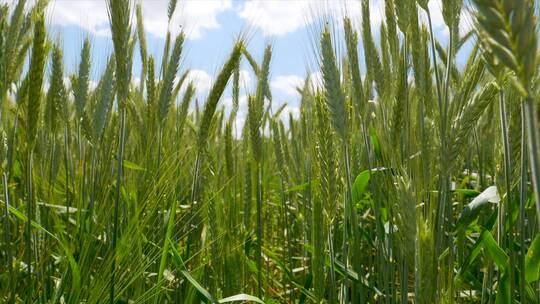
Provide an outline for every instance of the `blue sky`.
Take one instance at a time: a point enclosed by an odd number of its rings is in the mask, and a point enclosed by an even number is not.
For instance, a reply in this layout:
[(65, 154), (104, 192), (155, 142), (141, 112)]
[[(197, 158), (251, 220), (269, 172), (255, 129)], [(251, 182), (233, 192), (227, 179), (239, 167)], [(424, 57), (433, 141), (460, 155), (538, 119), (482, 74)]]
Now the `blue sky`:
[[(338, 20), (347, 13), (357, 26), (361, 25), (360, 0), (247, 0), (180, 0), (170, 25), (167, 22), (167, 0), (135, 0), (142, 3), (149, 52), (159, 60), (168, 28), (175, 34), (182, 28), (187, 35), (181, 70), (192, 70), (190, 77), (197, 85), (199, 99), (203, 100), (216, 74), (230, 51), (235, 38), (241, 33), (247, 34), (249, 51), (260, 61), (265, 45), (271, 42), (274, 46), (271, 70), (271, 86), (273, 94), (273, 102), (276, 108), (286, 102), (288, 105), (283, 114), (298, 113), (298, 96), (295, 89), (309, 73), (318, 78), (314, 49), (314, 28), (322, 16), (332, 15)], [(93, 71), (94, 79), (98, 77), (112, 48), (105, 0), (51, 0), (47, 10), (50, 37), (61, 42), (64, 47), (68, 72), (75, 72), (82, 43), (86, 37), (90, 37), (93, 48)], [(441, 14), (441, 0), (431, 0), (430, 5), (436, 36), (444, 42), (448, 33)], [(370, 0), (372, 31), (376, 35), (384, 11), (384, 0)], [(254, 77), (247, 63), (243, 61), (242, 72), (243, 95), (253, 92)], [(140, 61), (137, 48), (133, 73), (135, 80), (140, 74)], [(221, 103), (226, 107), (231, 104), (229, 91)], [(465, 20), (462, 27), (464, 32), (471, 22)], [(238, 125), (244, 121), (240, 115)], [(14, 0), (0, 0), (9, 3)]]

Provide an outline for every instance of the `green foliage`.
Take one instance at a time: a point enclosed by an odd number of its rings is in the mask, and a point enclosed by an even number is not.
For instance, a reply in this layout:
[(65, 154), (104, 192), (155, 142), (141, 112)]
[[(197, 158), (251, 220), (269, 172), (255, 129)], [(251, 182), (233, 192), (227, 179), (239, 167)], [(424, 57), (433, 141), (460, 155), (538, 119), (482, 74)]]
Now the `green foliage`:
[(374, 173), (385, 170), (385, 168), (374, 168), (376, 169), (366, 170), (362, 171), (355, 179), (353, 186), (352, 191), (353, 202), (359, 202), (363, 197), (363, 196), (366, 192), (371, 178)]
[(528, 283), (536, 281), (540, 278), (540, 235), (536, 235), (529, 248), (525, 260), (525, 277)]
[[(180, 63), (189, 39), (167, 32), (163, 53), (150, 55), (141, 6), (126, 0), (107, 0), (113, 51), (94, 82), (91, 61), (93, 50), (87, 38), (81, 47), (79, 66), (66, 66), (61, 45), (48, 42), (44, 12), (48, 1), (20, 1), (0, 6), (0, 119), (2, 186), (0, 193), (0, 302), (12, 303), (124, 303), (380, 303), (537, 303), (540, 267), (539, 204), (538, 92), (537, 3), (533, 1), (479, 0), (441, 2), (442, 15), (451, 35), (438, 38), (424, 19), (433, 3), (425, 0), (385, 0), (380, 28), (374, 24), (369, 0), (358, 3), (363, 18), (358, 30), (353, 19), (329, 20), (314, 32), (315, 72), (322, 74), (321, 84), (311, 75), (297, 88), (298, 100), (277, 100), (272, 93), (272, 56), (285, 56), (269, 43), (258, 60), (248, 50), (247, 39), (237, 39), (205, 98)], [(465, 12), (476, 14), (475, 30), (466, 34), (458, 32)], [(132, 82), (133, 51), (139, 42), (141, 83)], [(245, 64), (256, 83), (255, 89), (240, 82)], [(170, 0), (167, 14), (170, 20), (180, 3)], [(71, 79), (71, 87), (65, 87), (65, 75)]]
[(481, 210), (485, 207), (490, 203), (499, 203), (500, 199), (497, 190), (497, 186), (490, 186), (476, 197), (468, 204), (464, 208), (458, 219), (457, 223), (458, 229), (464, 229), (477, 218)]

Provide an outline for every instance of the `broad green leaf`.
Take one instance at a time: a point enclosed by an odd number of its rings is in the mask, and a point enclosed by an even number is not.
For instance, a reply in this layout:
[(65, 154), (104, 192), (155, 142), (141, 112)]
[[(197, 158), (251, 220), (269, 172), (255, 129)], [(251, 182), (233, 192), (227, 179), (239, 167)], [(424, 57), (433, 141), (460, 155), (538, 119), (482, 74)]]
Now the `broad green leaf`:
[[(163, 275), (167, 262), (168, 247), (170, 242), (170, 238), (173, 230), (175, 216), (176, 212), (177, 200), (173, 200), (169, 213), (167, 224), (167, 228), (160, 262), (159, 267), (158, 278), (157, 283), (158, 287), (161, 287)], [(156, 303), (159, 299), (159, 293), (156, 297)]]
[[(17, 209), (12, 206), (9, 206), (9, 213), (12, 214), (24, 223), (28, 221), (27, 217), (21, 212)], [(31, 226), (45, 233), (51, 237), (59, 242), (61, 241), (53, 234), (36, 222), (32, 220), (31, 222)]]
[(169, 243), (170, 252), (172, 256), (172, 261), (175, 266), (181, 270), (181, 269), (185, 269), (185, 265), (180, 253), (179, 252), (176, 247), (176, 246), (173, 241), (169, 239), (167, 239)]
[(310, 293), (310, 289), (312, 282), (313, 277), (311, 273), (310, 273), (306, 276), (303, 287), (304, 292), (301, 293), (299, 300), (299, 304), (301, 304), (305, 303), (307, 299), (307, 295)]
[(353, 202), (357, 202), (361, 200), (363, 195), (365, 192), (369, 183), (372, 174), (376, 172), (386, 170), (386, 168), (376, 168), (369, 170), (365, 170), (360, 173), (356, 178), (354, 182), (352, 190), (352, 194)]
[[(345, 268), (344, 264), (340, 261), (339, 260), (335, 260), (334, 262), (334, 266), (337, 274), (338, 274), (343, 277), (347, 276), (348, 279), (358, 283), (360, 283), (371, 290), (378, 296), (383, 296), (383, 293), (379, 290), (378, 290), (376, 286), (372, 285), (366, 278), (361, 276), (359, 277), (357, 273), (352, 269), (349, 266), (347, 269), (347, 274), (345, 274)], [(330, 266), (331, 262), (329, 258), (327, 258), (326, 261), (326, 266)]]
[(482, 250), (483, 246), (482, 238), (478, 238), (470, 251), (468, 256), (466, 257), (457, 274), (454, 279), (455, 284), (458, 286), (462, 283), (466, 273)]
[(198, 283), (198, 282), (188, 271), (182, 270), (181, 272), (192, 285), (200, 294), (202, 296), (208, 301), (214, 304), (219, 303), (219, 302), (215, 300), (213, 296), (203, 287)]
[(487, 188), (470, 202), (469, 204), (465, 206), (457, 222), (458, 229), (464, 229), (474, 221), (478, 216), (481, 210), (490, 203), (497, 203), (501, 200), (497, 192), (497, 186), (491, 186)]
[(58, 241), (58, 242), (63, 250), (66, 257), (70, 266), (71, 271), (72, 275), (72, 288), (77, 291), (80, 287), (81, 278), (78, 264), (69, 248), (69, 245), (61, 241)]
[(539, 279), (540, 275), (540, 234), (537, 234), (530, 246), (528, 250), (527, 254), (525, 258), (525, 277), (527, 282), (530, 283), (535, 281)]
[(509, 276), (507, 272), (503, 272), (498, 284), (498, 292), (496, 298), (496, 304), (505, 304), (512, 303), (512, 296), (510, 282)]
[(264, 302), (260, 299), (257, 297), (251, 295), (245, 294), (239, 294), (232, 296), (221, 299), (217, 302), (221, 303), (225, 303), (242, 301), (243, 302), (247, 301), (259, 303), (264, 304)]
[[(80, 273), (78, 265), (74, 258), (68, 245), (46, 229), (34, 221), (31, 221), (31, 226), (39, 230), (48, 235), (55, 240), (56, 240), (62, 249), (69, 264), (72, 272), (72, 283), (74, 287), (80, 286)], [(15, 208), (9, 205), (9, 212), (23, 222), (25, 223), (29, 220), (25, 215)]]
[(370, 128), (370, 135), (372, 144), (375, 154), (379, 159), (383, 157), (382, 156), (381, 148), (377, 133), (375, 128), (371, 127)]
[(474, 261), (477, 257), (481, 251), (483, 247), (483, 243), (481, 238), (479, 238), (474, 245), (469, 254), (466, 258), (461, 268), (460, 273), (464, 273), (467, 269)]
[(334, 262), (334, 266), (337, 273), (342, 276), (345, 277), (346, 275), (348, 279), (353, 281), (355, 282), (360, 282), (358, 274), (352, 269), (349, 266), (347, 269), (347, 273), (345, 273), (345, 266), (341, 261), (335, 260)]
[(460, 194), (464, 195), (466, 197), (475, 197), (479, 195), (480, 193), (479, 191), (472, 189), (455, 189), (454, 192)]
[(503, 271), (506, 269), (508, 262), (508, 256), (499, 246), (495, 240), (492, 235), (488, 230), (484, 230), (481, 236), (484, 248), (500, 270)]

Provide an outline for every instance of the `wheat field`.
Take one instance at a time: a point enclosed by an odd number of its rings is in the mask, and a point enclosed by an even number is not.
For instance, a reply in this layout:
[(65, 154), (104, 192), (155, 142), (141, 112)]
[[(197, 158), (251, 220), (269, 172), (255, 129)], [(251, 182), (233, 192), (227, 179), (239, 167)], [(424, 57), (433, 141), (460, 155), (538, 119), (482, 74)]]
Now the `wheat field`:
[[(320, 79), (307, 78), (300, 88), (300, 116), (282, 119), (283, 106), (275, 112), (269, 80), (275, 51), (269, 43), (260, 59), (251, 55), (249, 41), (241, 32), (217, 71), (205, 100), (195, 100), (199, 89), (187, 76), (189, 71), (181, 64), (188, 41), (183, 33), (168, 33), (160, 62), (149, 53), (141, 5), (132, 0), (106, 0), (113, 50), (94, 87), (92, 81), (91, 40), (83, 41), (76, 67), (66, 66), (63, 44), (51, 37), (44, 13), (49, 0), (18, 1), (0, 6), (0, 209), (0, 303), (536, 303), (540, 303), (540, 82), (538, 45), (540, 5), (537, 0), (442, 0), (442, 11), (448, 34), (444, 39), (434, 35), (428, 0), (385, 0), (382, 26), (375, 28), (371, 22), (369, 0), (360, 0), (362, 21), (321, 19), (313, 32), (313, 52)], [(248, 91), (240, 85), (240, 63), (248, 64), (257, 87)], [(133, 82), (133, 54), (141, 55), (141, 82)], [(232, 108), (224, 108), (224, 91), (232, 90)], [(240, 110), (248, 114), (243, 127), (234, 123)], [(459, 22), (470, 17), (471, 30), (463, 34)], [(465, 63), (458, 63), (457, 54), (468, 45)], [(168, 1), (169, 23), (178, 2)], [(247, 106), (239, 103), (242, 94), (248, 95)]]

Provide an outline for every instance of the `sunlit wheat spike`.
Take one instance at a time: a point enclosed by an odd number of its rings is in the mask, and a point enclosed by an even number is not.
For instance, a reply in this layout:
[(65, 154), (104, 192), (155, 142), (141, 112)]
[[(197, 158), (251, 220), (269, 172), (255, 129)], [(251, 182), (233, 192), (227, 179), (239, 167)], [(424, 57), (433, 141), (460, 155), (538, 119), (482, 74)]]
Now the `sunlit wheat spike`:
[(47, 94), (45, 110), (45, 122), (52, 134), (56, 134), (59, 122), (62, 117), (62, 112), (64, 111), (66, 95), (66, 91), (63, 80), (64, 75), (63, 62), (62, 63), (63, 58), (62, 51), (59, 46), (55, 45), (53, 48), (52, 57), (52, 71), (50, 77), (50, 86)]
[(177, 4), (177, 0), (169, 0), (167, 14), (169, 22), (170, 22), (173, 16), (176, 9)]
[(118, 95), (119, 95), (119, 106), (121, 109), (125, 107), (125, 103), (128, 96), (129, 84), (128, 58), (130, 34), (131, 0), (107, 0), (107, 6), (110, 22), (114, 49), (116, 61), (116, 67), (115, 71)]
[[(448, 1), (443, 1), (442, 6), (442, 8), (443, 18), (447, 26), (453, 29), (459, 26), (460, 18), (460, 16), (462, 9), (463, 0), (446, 0)], [(423, 8), (426, 9), (426, 7)]]
[[(5, 35), (7, 24), (8, 7), (6, 3), (0, 7), (0, 70), (4, 71), (4, 73), (0, 73), (0, 92), (3, 96), (5, 90), (7, 89), (5, 66), (6, 65), (4, 55), (5, 57)], [(4, 100), (1, 97), (0, 100)]]
[[(452, 144), (449, 153), (450, 160), (455, 160), (462, 153), (460, 153), (467, 145), (467, 141), (483, 113), (489, 104), (493, 102), (493, 99), (496, 95), (498, 86), (494, 83), (489, 83), (469, 101), (469, 103), (465, 105), (461, 113), (453, 123), (453, 136), (451, 140)], [(455, 161), (451, 161), (452, 164), (455, 164)]]
[(196, 88), (192, 81), (187, 86), (183, 97), (178, 110), (178, 124), (179, 134), (180, 138), (183, 133), (184, 133), (184, 129), (186, 121), (188, 117), (188, 114), (189, 106), (196, 92)]
[(267, 45), (265, 49), (263, 60), (261, 64), (260, 69), (258, 75), (258, 82), (256, 95), (257, 101), (261, 110), (260, 114), (262, 117), (262, 109), (264, 106), (264, 97), (272, 98), (265, 93), (269, 91), (269, 78), (270, 66), (272, 55), (272, 49), (273, 49), (272, 45)]
[(520, 89), (523, 95), (527, 89), (527, 87), (532, 80), (537, 70), (536, 64), (538, 59), (537, 49), (538, 37), (535, 26), (536, 22), (536, 18), (534, 14), (533, 1), (525, 0), (516, 2), (499, 0), (474, 0), (477, 9), (476, 20), (479, 30), (479, 36), (482, 43), (484, 53), (484, 57), (491, 69), (498, 77), (502, 76), (501, 68), (503, 67), (515, 72), (521, 83)]
[(203, 148), (206, 142), (209, 132), (209, 127), (219, 101), (227, 84), (229, 79), (238, 63), (244, 47), (243, 41), (238, 41), (235, 45), (228, 59), (221, 70), (209, 92), (204, 108), (203, 114), (199, 124), (198, 139), (198, 144), (199, 150)]
[(327, 28), (322, 32), (321, 43), (321, 53), (323, 84), (324, 82), (326, 102), (330, 111), (332, 122), (336, 131), (344, 142), (348, 137), (348, 118), (345, 106), (345, 101), (341, 85), (340, 74), (334, 53), (330, 33)]
[(397, 30), (394, 0), (385, 0), (385, 9), (386, 25), (388, 34), (388, 38), (390, 50), (391, 55), (392, 53), (392, 58), (394, 62), (397, 62), (396, 58), (399, 54), (399, 39), (398, 35)]
[(43, 14), (37, 17), (34, 29), (34, 37), (32, 49), (32, 55), (29, 68), (28, 79), (28, 96), (27, 119), (27, 130), (26, 134), (29, 147), (33, 148), (37, 134), (37, 129), (39, 121), (40, 106), (42, 93), (41, 93), (44, 75), (45, 63), (47, 55), (45, 43), (46, 42), (45, 20)]
[(110, 56), (106, 69), (100, 81), (100, 89), (96, 106), (95, 107), (93, 119), (93, 127), (94, 136), (96, 140), (100, 140), (104, 134), (107, 124), (107, 122), (111, 114), (114, 98), (114, 90), (115, 86), (114, 71), (115, 66), (114, 64), (115, 60), (114, 56)]
[(147, 94), (146, 99), (146, 103), (150, 108), (153, 104), (156, 97), (156, 93), (155, 74), (155, 65), (153, 56), (150, 56), (148, 62), (148, 73), (146, 79)]
[(75, 102), (77, 114), (80, 120), (82, 119), (87, 102), (89, 93), (89, 86), (91, 62), (91, 48), (90, 41), (87, 37), (83, 43), (83, 47), (81, 51), (79, 68), (76, 85), (77, 85), (74, 89)]
[(178, 79), (177, 82), (174, 87), (172, 94), (172, 100), (174, 100), (178, 97), (180, 90), (184, 88), (184, 84), (190, 75), (191, 71), (189, 69), (185, 71), (184, 71)]
[(434, 234), (433, 230), (425, 220), (420, 217), (418, 224), (416, 246), (417, 256), (415, 256), (416, 262), (416, 284), (415, 295), (418, 299), (419, 303), (426, 304), (430, 303), (434, 297), (436, 292), (436, 276), (432, 269), (434, 260), (435, 250)]
[(234, 166), (233, 145), (232, 123), (232, 121), (228, 121), (226, 124), (225, 133), (225, 155), (226, 167), (227, 177), (232, 178), (234, 174)]
[[(32, 41), (28, 39), (28, 47), (24, 47), (21, 42), (21, 36), (26, 34), (22, 26), (25, 18), (25, 9), (26, 0), (22, 0), (17, 2), (16, 6), (13, 9), (9, 23), (6, 27), (5, 41), (11, 43), (6, 43), (3, 52), (2, 58), (4, 62), (3, 64), (5, 69), (4, 73), (4, 81), (6, 85), (14, 81), (14, 71), (17, 67), (17, 59), (24, 58)], [(17, 56), (13, 55), (17, 52)], [(6, 86), (4, 90), (8, 89)], [(5, 17), (7, 18), (7, 13)]]
[(401, 249), (405, 254), (405, 256), (410, 265), (414, 265), (415, 248), (415, 244), (417, 233), (417, 228), (416, 199), (414, 196), (410, 178), (405, 174), (400, 174), (402, 175), (395, 180), (397, 196), (397, 200), (394, 204), (394, 213), (396, 217), (396, 222), (398, 229), (398, 234), (400, 238)]
[(415, 1), (413, 0), (394, 0), (394, 2), (396, 14), (397, 23), (399, 28), (402, 33), (406, 33), (408, 30), (408, 28), (410, 20), (409, 15), (409, 11), (411, 7), (410, 3)]
[(173, 96), (173, 90), (174, 82), (176, 75), (178, 71), (179, 64), (182, 51), (182, 46), (184, 42), (184, 34), (180, 33), (176, 38), (172, 53), (170, 58), (165, 72), (160, 91), (159, 99), (159, 114), (158, 118), (160, 124), (163, 124), (166, 118), (170, 108), (172, 102)]
[(362, 40), (364, 46), (365, 62), (367, 69), (367, 75), (368, 81), (375, 81), (377, 92), (380, 97), (384, 98), (388, 92), (387, 91), (387, 82), (385, 81), (380, 56), (375, 46), (372, 34), (371, 28), (369, 0), (362, 0)]
[(239, 66), (235, 68), (233, 76), (232, 98), (233, 107), (232, 107), (230, 119), (232, 120), (235, 119), (237, 113), (239, 109), (240, 89), (240, 68)]
[(253, 70), (256, 75), (260, 74), (259, 73), (259, 66), (256, 61), (251, 54), (247, 49), (244, 49), (243, 52), (244, 57), (247, 59)]
[(258, 164), (262, 158), (262, 141), (260, 128), (261, 124), (261, 110), (258, 103), (256, 98), (252, 96), (248, 96), (248, 115), (249, 131), (251, 143), (252, 151), (252, 156)]
[(146, 75), (148, 68), (148, 56), (146, 36), (144, 25), (144, 21), (142, 13), (142, 6), (139, 2), (136, 7), (137, 27), (137, 36), (139, 41), (140, 59), (141, 57), (142, 68), (140, 77), (141, 79), (140, 89), (141, 95), (144, 90), (145, 81)]
[(357, 33), (353, 30), (351, 21), (349, 18), (345, 18), (344, 23), (344, 27), (347, 50), (349, 67), (349, 72), (351, 76), (352, 82), (353, 97), (354, 103), (360, 113), (362, 113), (364, 108), (363, 102), (365, 102), (364, 97), (363, 87), (362, 80), (360, 74), (360, 69), (358, 57), (358, 49), (357, 51), (358, 40)]

